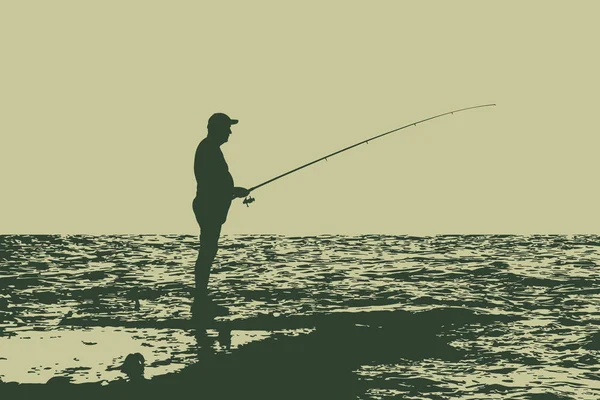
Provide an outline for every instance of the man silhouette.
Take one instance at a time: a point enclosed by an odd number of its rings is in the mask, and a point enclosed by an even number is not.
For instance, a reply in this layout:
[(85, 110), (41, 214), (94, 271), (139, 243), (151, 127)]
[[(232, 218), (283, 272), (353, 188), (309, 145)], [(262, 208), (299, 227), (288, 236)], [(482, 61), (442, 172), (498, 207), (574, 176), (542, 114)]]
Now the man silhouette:
[(228, 141), (231, 132), (231, 126), (238, 123), (238, 120), (233, 119), (222, 113), (215, 113), (208, 120), (208, 133), (206, 138), (201, 141), (196, 150), (194, 164), (194, 171), (197, 184), (197, 194), (192, 204), (194, 213), (200, 228), (200, 244), (198, 256), (195, 266), (195, 284), (196, 289), (192, 309), (193, 317), (197, 318), (201, 315), (205, 317), (211, 317), (216, 308), (211, 303), (207, 290), (211, 267), (218, 249), (218, 242), (222, 225), (226, 220), (231, 203), (234, 198), (247, 196), (250, 191), (241, 187), (235, 187), (227, 164), (221, 151), (220, 146)]

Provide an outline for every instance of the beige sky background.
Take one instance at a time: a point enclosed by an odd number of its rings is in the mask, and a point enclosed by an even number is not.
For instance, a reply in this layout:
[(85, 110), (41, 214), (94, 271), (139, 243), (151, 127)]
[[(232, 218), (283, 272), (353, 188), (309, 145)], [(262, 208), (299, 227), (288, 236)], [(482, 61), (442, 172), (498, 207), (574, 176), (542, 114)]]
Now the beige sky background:
[(473, 110), (418, 125), (340, 155), (257, 190), (250, 208), (234, 202), (224, 233), (340, 234), (369, 233), (414, 234), (461, 233), (600, 233), (598, 174), (600, 170), (597, 108), (600, 89), (598, 46), (600, 3), (596, 1), (359, 1), (249, 2), (145, 1), (5, 1), (0, 4), (0, 36), (2, 55), (0, 82), (0, 166), (1, 170), (0, 233), (198, 233), (190, 205), (196, 190), (192, 167), (195, 148), (206, 133), (206, 119), (214, 112), (225, 112), (241, 121), (223, 150), (237, 185), (249, 187), (342, 147), (411, 122), (454, 109), (494, 102), (498, 107)]

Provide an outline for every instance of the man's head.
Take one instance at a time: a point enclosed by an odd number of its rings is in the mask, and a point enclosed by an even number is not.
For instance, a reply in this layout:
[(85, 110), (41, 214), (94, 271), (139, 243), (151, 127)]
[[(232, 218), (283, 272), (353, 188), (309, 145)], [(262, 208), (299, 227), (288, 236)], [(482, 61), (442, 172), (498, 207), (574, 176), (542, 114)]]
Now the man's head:
[(237, 124), (239, 121), (235, 119), (231, 119), (230, 117), (223, 113), (215, 113), (209, 118), (208, 123), (208, 136), (217, 140), (221, 144), (227, 142), (230, 134), (232, 133), (231, 129), (231, 125)]

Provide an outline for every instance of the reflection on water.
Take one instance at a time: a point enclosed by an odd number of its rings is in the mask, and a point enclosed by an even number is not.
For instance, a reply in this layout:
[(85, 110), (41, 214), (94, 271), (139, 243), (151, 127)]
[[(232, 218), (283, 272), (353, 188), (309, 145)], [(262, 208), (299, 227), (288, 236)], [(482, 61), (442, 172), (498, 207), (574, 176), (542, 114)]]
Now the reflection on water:
[[(225, 236), (210, 283), (217, 302), (228, 307), (230, 314), (220, 319), (221, 328), (229, 322), (234, 329), (211, 328), (199, 342), (191, 330), (169, 329), (165, 323), (188, 320), (197, 237), (176, 235), (66, 236), (0, 236), (0, 377), (3, 381), (44, 382), (59, 374), (69, 374), (75, 382), (110, 381), (125, 377), (118, 368), (128, 354), (140, 352), (145, 360), (144, 376), (148, 379), (183, 368), (198, 361), (200, 343), (208, 343), (212, 352), (227, 354), (257, 342), (271, 343), (283, 331), (290, 341), (310, 337), (329, 347), (341, 342), (371, 351), (349, 350), (354, 358), (347, 360), (366, 397), (381, 398), (410, 393), (413, 398), (505, 398), (552, 394), (569, 398), (597, 398), (600, 392), (598, 365), (600, 293), (596, 271), (600, 258), (599, 236), (452, 236), (418, 237), (372, 235), (300, 237), (266, 236)], [(434, 323), (440, 325), (434, 334), (456, 352), (408, 354), (369, 346), (370, 341), (382, 343), (389, 349), (418, 345), (424, 335), (399, 339), (395, 336), (416, 327), (422, 330)], [(67, 321), (88, 321), (93, 326), (110, 320), (111, 327), (58, 325)], [(323, 332), (335, 332), (336, 339), (323, 339)]]

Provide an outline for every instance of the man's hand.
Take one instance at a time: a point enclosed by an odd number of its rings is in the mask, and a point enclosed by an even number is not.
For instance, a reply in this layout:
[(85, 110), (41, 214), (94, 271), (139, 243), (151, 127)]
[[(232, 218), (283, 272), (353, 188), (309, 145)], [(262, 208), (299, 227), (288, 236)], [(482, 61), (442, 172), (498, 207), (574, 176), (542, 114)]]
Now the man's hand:
[(243, 198), (248, 196), (250, 192), (249, 191), (248, 189), (241, 187), (234, 187), (233, 190), (233, 198)]

